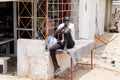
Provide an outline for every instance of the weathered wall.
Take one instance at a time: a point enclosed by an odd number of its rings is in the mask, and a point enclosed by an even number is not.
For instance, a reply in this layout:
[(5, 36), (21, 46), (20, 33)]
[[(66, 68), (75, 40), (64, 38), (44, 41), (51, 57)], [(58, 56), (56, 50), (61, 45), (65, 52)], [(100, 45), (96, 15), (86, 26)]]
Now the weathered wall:
[[(24, 77), (26, 76), (34, 78), (32, 79), (35, 80), (50, 80), (51, 77), (53, 77), (53, 67), (52, 63), (51, 58), (48, 51), (45, 50), (45, 41), (39, 40), (24, 39), (20, 39), (16, 42), (18, 43), (17, 45), (18, 49), (17, 47), (17, 54), (18, 52), (17, 57), (18, 55), (17, 60), (18, 62), (17, 63), (18, 67), (17, 65), (17, 72), (18, 76), (22, 76)], [(57, 57), (58, 62), (61, 67), (61, 72), (63, 71), (70, 66), (69, 59), (70, 61), (70, 57), (69, 55), (65, 53), (66, 54), (58, 54)]]
[(112, 0), (106, 0), (106, 4), (105, 17), (105, 31), (108, 31), (111, 26), (112, 26), (111, 21), (112, 19), (113, 21), (112, 16)]
[[(106, 1), (104, 0), (80, 0), (80, 12), (79, 10), (80, 16), (80, 23), (81, 21), (79, 29), (80, 31), (79, 33), (80, 37), (84, 38), (93, 39), (94, 39), (94, 35), (97, 34), (101, 35), (104, 34), (104, 27), (105, 13), (105, 5)], [(96, 20), (97, 18), (97, 22), (96, 24)]]
[[(79, 5), (80, 7), (79, 2), (81, 0), (71, 0), (72, 5), (71, 6), (71, 11), (72, 9), (71, 14), (71, 19), (72, 17), (71, 22), (74, 23), (75, 29), (75, 37), (76, 39), (79, 38), (79, 27), (80, 23), (79, 18), (80, 18), (79, 13)], [(75, 3), (77, 4), (74, 4)]]

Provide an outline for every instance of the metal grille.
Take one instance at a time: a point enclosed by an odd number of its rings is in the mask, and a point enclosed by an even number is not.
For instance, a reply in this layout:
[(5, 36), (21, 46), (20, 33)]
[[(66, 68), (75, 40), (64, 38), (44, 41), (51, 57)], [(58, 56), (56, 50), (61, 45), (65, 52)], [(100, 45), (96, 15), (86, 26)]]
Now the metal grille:
[(34, 36), (33, 37), (34, 33), (33, 30), (34, 32), (33, 27), (33, 22), (34, 16), (33, 18), (34, 14), (33, 16), (33, 9), (34, 11), (33, 6), (33, 2), (18, 2), (18, 29), (17, 27), (18, 33), (18, 38), (33, 38)]
[[(79, 9), (79, 0), (36, 0), (37, 2), (38, 3), (34, 4), (35, 0), (33, 3), (33, 1), (29, 2), (18, 2), (18, 37), (22, 39), (24, 34), (24, 38), (34, 38), (34, 27), (37, 27), (37, 31), (41, 39), (43, 39), (47, 38), (48, 35), (53, 35), (55, 30), (56, 30), (57, 26), (63, 22), (63, 18), (66, 16), (69, 16), (71, 20), (71, 21), (75, 26), (76, 33), (77, 37), (79, 33), (79, 11), (78, 13)], [(37, 26), (34, 26), (33, 24), (35, 17), (33, 13), (34, 13), (34, 8), (32, 8), (36, 5), (37, 7), (37, 12), (36, 10), (37, 16), (36, 14), (37, 20), (36, 18), (37, 22)]]
[(59, 24), (63, 23), (63, 19), (65, 16), (69, 16), (71, 20), (71, 21), (75, 26), (76, 32), (77, 30), (76, 34), (78, 35), (79, 31), (79, 27), (78, 29), (79, 23), (79, 13), (78, 15), (79, 11), (78, 13), (79, 9), (79, 0), (48, 0), (48, 17), (50, 20), (50, 21), (48, 20), (48, 23), (50, 23), (51, 20), (52, 21), (53, 25), (51, 26), (48, 25), (48, 34), (50, 34), (51, 36), (52, 32), (51, 34), (51, 29), (55, 30), (58, 26)]
[(37, 31), (39, 35), (39, 36), (41, 39), (45, 39), (45, 28), (46, 18), (45, 20), (46, 14), (46, 0), (39, 0), (37, 3)]

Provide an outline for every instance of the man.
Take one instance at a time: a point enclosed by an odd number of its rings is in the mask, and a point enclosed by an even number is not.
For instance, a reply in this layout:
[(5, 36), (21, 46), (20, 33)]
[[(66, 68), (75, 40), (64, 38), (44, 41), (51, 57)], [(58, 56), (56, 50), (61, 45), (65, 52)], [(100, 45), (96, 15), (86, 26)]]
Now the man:
[(55, 53), (57, 49), (62, 49), (67, 50), (67, 48), (73, 48), (75, 44), (74, 29), (74, 24), (70, 23), (70, 21), (69, 17), (65, 17), (64, 19), (64, 23), (60, 24), (55, 32), (55, 35), (53, 36), (55, 36), (60, 33), (62, 33), (63, 39), (62, 41), (57, 43), (52, 46), (51, 46), (49, 50), (50, 50), (50, 54), (53, 62), (54, 68), (54, 73), (58, 73), (56, 72), (60, 71), (60, 66), (58, 64), (56, 57), (56, 53)]

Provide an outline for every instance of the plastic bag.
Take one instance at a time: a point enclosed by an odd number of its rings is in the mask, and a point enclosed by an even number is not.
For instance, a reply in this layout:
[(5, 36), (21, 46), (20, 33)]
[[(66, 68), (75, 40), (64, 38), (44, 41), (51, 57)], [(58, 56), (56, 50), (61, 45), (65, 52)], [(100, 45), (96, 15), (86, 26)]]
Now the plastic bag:
[(50, 47), (57, 43), (57, 39), (55, 37), (49, 36), (48, 35), (47, 46), (48, 51)]

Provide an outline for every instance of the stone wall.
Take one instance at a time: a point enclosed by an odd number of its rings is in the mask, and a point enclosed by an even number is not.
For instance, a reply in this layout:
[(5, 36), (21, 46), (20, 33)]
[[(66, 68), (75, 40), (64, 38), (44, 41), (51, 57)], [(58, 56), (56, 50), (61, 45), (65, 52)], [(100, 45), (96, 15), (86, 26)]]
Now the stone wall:
[[(23, 39), (18, 39), (17, 44), (17, 66), (18, 64), (17, 69), (17, 74), (18, 76), (27, 77), (25, 76), (31, 77), (35, 80), (39, 79), (42, 80), (40, 79), (46, 80), (50, 80), (53, 76), (53, 67), (50, 55), (49, 56), (49, 51), (46, 51), (45, 48), (45, 41), (43, 40), (39, 40)], [(58, 62), (61, 67), (61, 72), (68, 68), (70, 66), (69, 59), (70, 61), (70, 57), (69, 55), (65, 53), (66, 54), (58, 54), (57, 57)]]

